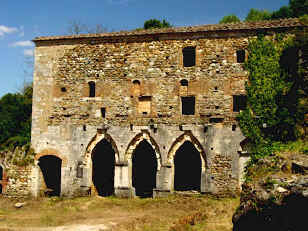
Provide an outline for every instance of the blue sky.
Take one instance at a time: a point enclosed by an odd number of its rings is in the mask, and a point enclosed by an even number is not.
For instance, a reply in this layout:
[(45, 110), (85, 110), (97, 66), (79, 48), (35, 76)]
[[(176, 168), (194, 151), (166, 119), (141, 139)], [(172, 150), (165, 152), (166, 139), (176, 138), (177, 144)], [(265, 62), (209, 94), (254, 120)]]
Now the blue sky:
[(0, 97), (9, 92), (16, 92), (22, 88), (24, 81), (31, 81), (31, 69), (27, 63), (33, 58), (33, 45), (30, 41), (37, 36), (56, 35), (61, 35), (68, 34), (69, 21), (78, 21), (90, 27), (100, 24), (111, 31), (128, 30), (143, 26), (143, 22), (151, 18), (165, 19), (175, 26), (199, 25), (204, 24), (215, 24), (224, 16), (232, 13), (237, 15), (240, 19), (244, 19), (248, 12), (251, 8), (264, 9), (271, 11), (279, 9), (282, 5), (288, 5), (289, 0), (239, 0), (235, 1), (221, 0), (158, 0), (154, 1), (138, 0), (55, 0), (51, 1), (37, 0), (2, 0), (0, 8)]

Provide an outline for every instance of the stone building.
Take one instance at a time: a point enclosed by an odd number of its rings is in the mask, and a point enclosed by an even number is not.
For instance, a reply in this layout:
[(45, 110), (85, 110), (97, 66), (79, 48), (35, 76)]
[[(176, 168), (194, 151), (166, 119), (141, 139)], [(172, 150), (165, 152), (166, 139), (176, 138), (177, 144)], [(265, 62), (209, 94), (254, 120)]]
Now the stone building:
[(249, 75), (243, 68), (243, 64), (248, 55), (246, 51), (248, 40), (260, 33), (271, 35), (278, 32), (289, 32), (302, 27), (297, 19), (234, 24), (214, 25), (96, 34), (43, 37), (35, 38), (35, 64), (32, 132), (32, 145), (36, 153), (36, 162), (31, 173), (31, 194), (37, 197), (43, 192), (53, 195), (70, 196), (96, 194), (104, 196), (114, 194), (122, 197), (145, 196), (162, 196), (172, 192), (192, 190), (200, 192), (217, 194), (234, 193), (239, 191), (245, 156), (241, 157), (242, 149), (240, 144), (244, 139), (236, 121), (236, 116), (245, 106), (245, 83)]

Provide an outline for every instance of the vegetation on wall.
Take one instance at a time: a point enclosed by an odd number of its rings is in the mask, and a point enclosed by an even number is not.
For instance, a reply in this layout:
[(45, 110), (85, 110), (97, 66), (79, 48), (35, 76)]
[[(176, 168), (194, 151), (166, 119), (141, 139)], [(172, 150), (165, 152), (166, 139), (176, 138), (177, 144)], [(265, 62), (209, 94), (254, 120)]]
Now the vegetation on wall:
[(143, 29), (147, 29), (162, 28), (167, 28), (172, 27), (171, 24), (164, 19), (161, 21), (157, 19), (150, 19), (144, 22), (144, 26)]
[(295, 38), (284, 36), (280, 34), (270, 38), (260, 34), (257, 39), (250, 40), (248, 48), (249, 57), (244, 67), (249, 71), (249, 82), (246, 86), (247, 96), (247, 109), (241, 112), (238, 117), (239, 123), (243, 133), (250, 140), (250, 149), (253, 160), (255, 160), (270, 154), (281, 148), (285, 143), (296, 140), (300, 138), (305, 138), (305, 124), (304, 117), (307, 112), (307, 77), (305, 70), (307, 70), (307, 61), (304, 60), (307, 55), (300, 55), (307, 51), (307, 33), (299, 32)]
[(230, 23), (235, 23), (240, 22), (240, 20), (236, 15), (232, 14), (230, 15), (224, 16), (219, 22), (219, 24)]

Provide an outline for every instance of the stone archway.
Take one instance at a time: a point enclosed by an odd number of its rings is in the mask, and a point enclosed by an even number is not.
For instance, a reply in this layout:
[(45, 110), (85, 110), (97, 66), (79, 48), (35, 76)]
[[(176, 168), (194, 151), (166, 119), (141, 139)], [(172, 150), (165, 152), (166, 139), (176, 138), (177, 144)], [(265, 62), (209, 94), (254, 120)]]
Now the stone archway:
[(172, 167), (171, 185), (171, 189), (174, 190), (185, 191), (190, 190), (201, 191), (204, 186), (205, 182), (205, 176), (207, 165), (205, 153), (202, 146), (199, 141), (195, 138), (191, 132), (185, 132), (184, 134), (177, 138), (171, 147), (168, 153), (168, 164)]
[(101, 196), (109, 196), (114, 194), (115, 167), (115, 165), (119, 160), (119, 152), (115, 142), (109, 134), (105, 133), (100, 133), (98, 132), (93, 138), (87, 146), (85, 154), (83, 158), (83, 165), (88, 174), (87, 173), (88, 178), (87, 180), (89, 183), (91, 191), (91, 194), (97, 194)]
[(92, 151), (92, 181), (99, 196), (109, 196), (114, 194), (114, 190), (115, 160), (115, 152), (111, 144), (106, 139), (102, 139), (99, 143), (98, 142)]
[[(149, 134), (148, 132), (144, 131), (137, 135), (129, 144), (125, 154), (125, 160), (128, 165), (129, 179), (129, 183), (130, 187), (135, 189), (135, 195), (143, 197), (153, 197), (153, 191), (156, 186), (156, 179), (161, 167), (161, 157), (158, 145), (154, 140)], [(142, 175), (146, 177), (145, 179), (141, 179)]]
[(40, 167), (46, 187), (45, 191), (45, 195), (50, 196), (60, 196), (61, 192), (61, 175), (62, 159), (54, 155), (44, 155), (39, 158), (39, 161), (38, 166)]

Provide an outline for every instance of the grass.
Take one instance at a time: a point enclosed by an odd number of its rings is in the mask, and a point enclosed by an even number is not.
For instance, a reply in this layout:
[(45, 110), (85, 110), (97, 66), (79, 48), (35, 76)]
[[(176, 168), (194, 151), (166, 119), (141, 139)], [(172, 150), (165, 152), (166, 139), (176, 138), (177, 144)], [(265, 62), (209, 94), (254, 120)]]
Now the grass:
[(54, 198), (41, 198), (26, 201), (27, 205), (20, 209), (14, 208), (14, 201), (4, 198), (0, 198), (0, 231), (5, 230), (20, 230), (20, 228), (41, 227), (49, 227), (76, 224), (104, 224), (112, 228), (109, 230), (130, 231), (199, 231), (203, 230), (228, 231), (232, 231), (232, 216), (236, 208), (239, 204), (239, 198), (229, 198), (219, 199), (208, 196), (185, 196), (173, 195), (165, 198), (149, 199), (123, 199), (112, 197), (105, 198), (95, 197), (87, 197), (70, 199)]

